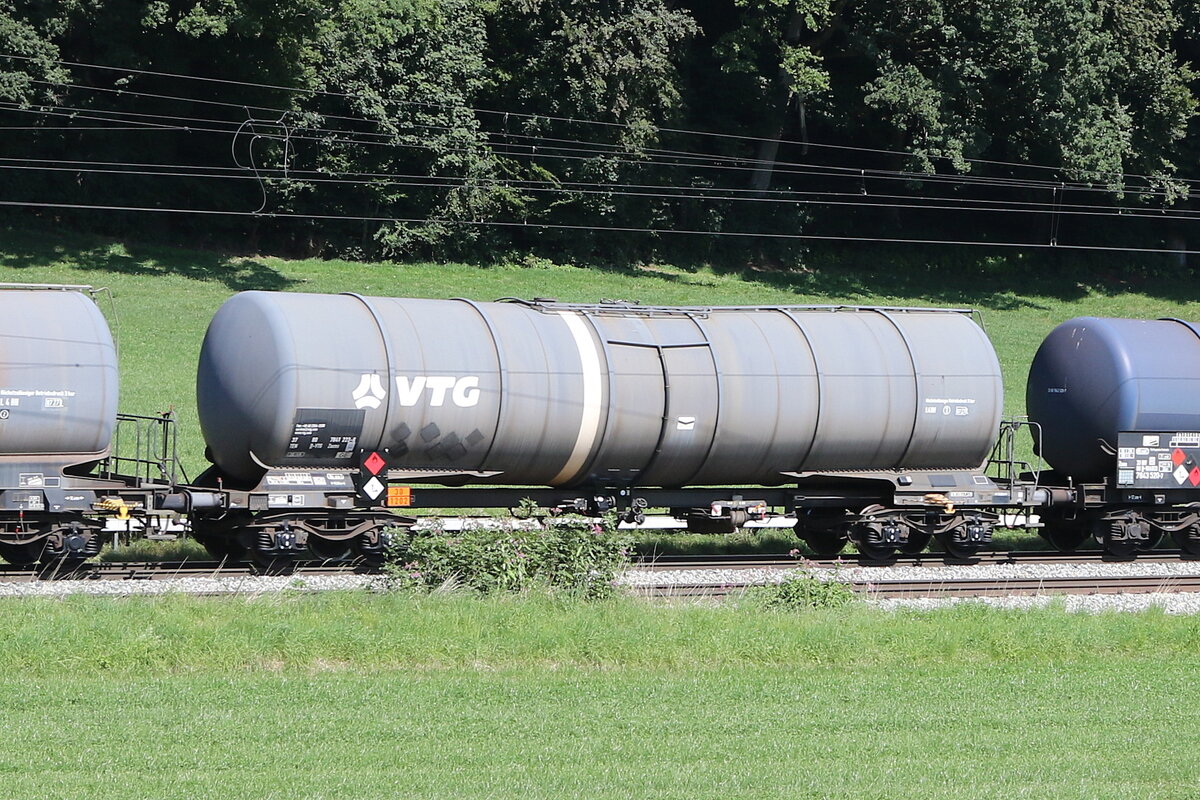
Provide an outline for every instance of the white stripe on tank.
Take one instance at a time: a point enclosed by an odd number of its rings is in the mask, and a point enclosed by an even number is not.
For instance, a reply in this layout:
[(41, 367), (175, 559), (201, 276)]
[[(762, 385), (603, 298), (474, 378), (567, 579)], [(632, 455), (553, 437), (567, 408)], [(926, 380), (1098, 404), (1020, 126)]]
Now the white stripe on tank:
[(580, 356), (583, 382), (582, 391), (582, 411), (578, 435), (570, 456), (558, 474), (548, 482), (552, 485), (560, 485), (576, 477), (583, 467), (599, 433), (601, 414), (602, 383), (599, 356), (595, 342), (580, 314), (567, 311), (557, 311), (558, 315), (563, 319), (573, 336)]

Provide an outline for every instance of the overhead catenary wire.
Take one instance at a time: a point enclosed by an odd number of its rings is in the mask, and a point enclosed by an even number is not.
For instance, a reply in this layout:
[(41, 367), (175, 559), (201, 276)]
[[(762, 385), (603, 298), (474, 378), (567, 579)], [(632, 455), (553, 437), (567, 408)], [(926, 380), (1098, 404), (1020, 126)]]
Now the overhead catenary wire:
[[(357, 98), (362, 96), (354, 93), (331, 91), (210, 77), (56, 59), (43, 59), (12, 53), (0, 53), (0, 57), (31, 62), (45, 63), (125, 73), (280, 91), (318, 96)], [(533, 113), (476, 108), (469, 108), (474, 113), (535, 120), (543, 120), (623, 129), (628, 127), (621, 123)], [(776, 141), (767, 137), (761, 137), (661, 126), (656, 129), (663, 132), (753, 142)], [(921, 158), (922, 154), (907, 151), (828, 144), (806, 141), (807, 147)], [(1061, 167), (1046, 165), (971, 158), (962, 158), (964, 162), (1044, 170), (1061, 171)], [(383, 102), (431, 108), (455, 108), (446, 104), (388, 98), (380, 98)], [(1132, 173), (1098, 170), (1095, 174), (1123, 178), (1138, 178), (1150, 181), (1159, 179), (1154, 176)], [(926, 158), (947, 159), (951, 157), (935, 154), (923, 154)], [(1178, 179), (1191, 185), (1200, 182), (1195, 179)]]
[[(95, 87), (90, 85), (33, 80), (33, 83), (74, 88), (90, 91), (110, 93), (124, 96), (149, 98), (174, 102), (200, 104), (247, 111), (251, 109), (284, 115), (288, 114), (307, 115), (379, 126), (385, 125), (385, 121), (377, 118), (358, 117), (314, 111), (302, 111), (262, 105), (242, 104), (176, 95), (144, 92), (122, 88)], [(629, 152), (622, 144), (507, 132), (484, 130), (480, 131), (490, 137), (522, 140), (544, 144), (516, 145), (522, 147), (535, 147), (545, 150), (593, 152)], [(773, 171), (780, 168), (815, 166), (801, 162), (761, 159), (752, 157), (703, 153), (656, 147), (637, 148), (637, 152), (652, 155), (685, 159), (723, 160), (754, 168), (771, 167)], [(1089, 186), (1087, 181), (1038, 180), (969, 176), (977, 180), (1015, 182), (1023, 185), (1053, 188), (1064, 185), (1077, 186)], [(298, 121), (290, 124), (306, 130), (380, 137), (394, 136), (397, 132), (379, 133), (367, 131), (347, 131), (310, 125)], [(410, 122), (405, 126), (420, 130), (452, 131), (451, 126)], [(916, 177), (928, 176), (932, 173), (906, 171), (894, 172)], [(842, 169), (853, 171), (860, 167), (839, 167), (835, 165), (821, 165), (828, 169)], [(208, 122), (234, 124), (241, 121), (217, 120), (209, 118)], [(847, 147), (837, 146), (842, 149), (856, 149)], [(560, 147), (568, 144), (576, 147)], [(1007, 162), (987, 162), (999, 164)]]
[(0, 206), (142, 213), (189, 214), (229, 217), (249, 217), (263, 219), (295, 219), (354, 222), (371, 222), (425, 225), (431, 223), (469, 227), (496, 227), (541, 230), (635, 233), (668, 236), (709, 236), (725, 238), (852, 242), (886, 244), (914, 244), (1006, 248), (1046, 249), (1175, 255), (1198, 255), (1200, 250), (1157, 248), (1143, 248), (1059, 243), (970, 240), (951, 240), (741, 231), (724, 231), (624, 226), (598, 226), (489, 220), (462, 220), (446, 218), (408, 218), (367, 215), (345, 215), (279, 212), (259, 212), (169, 207), (125, 206), (95, 204), (0, 201)]
[[(1052, 188), (1062, 186), (1064, 182), (1044, 183), (1012, 179), (863, 168), (800, 164), (801, 169), (773, 169), (778, 174), (808, 177), (857, 178), (866, 177), (872, 180), (936, 183), (950, 185), (977, 185), (1007, 188)], [(247, 122), (109, 110), (96, 112), (86, 108), (66, 106), (52, 106), (55, 110), (22, 108), (13, 103), (0, 103), (0, 109), (105, 122), (120, 122), (119, 116), (139, 117), (139, 122), (130, 124), (173, 129), (190, 133), (203, 132), (232, 135)], [(346, 138), (307, 136), (291, 132), (288, 138), (301, 141), (382, 147), (409, 147), (433, 151), (466, 153), (471, 152), (468, 148), (436, 147), (421, 140), (380, 142)], [(759, 167), (714, 163), (680, 164), (633, 157), (614, 159), (610, 162), (645, 167), (689, 167), (693, 169), (746, 172), (757, 172)], [(526, 152), (506, 152), (500, 154), (514, 157), (585, 161), (591, 157), (566, 153)], [(1109, 189), (1087, 184), (1069, 184), (1070, 191), (1109, 194)], [(182, 124), (173, 126), (165, 123), (140, 122), (142, 118), (174, 120)], [(1149, 197), (1165, 197), (1170, 193), (1139, 190), (1138, 195)], [(283, 124), (270, 120), (252, 120), (255, 124), (265, 127)], [(205, 128), (202, 123), (230, 126), (225, 128)], [(327, 129), (330, 133), (339, 134), (341, 130)], [(256, 134), (261, 138), (267, 134)]]
[[(251, 105), (119, 88), (97, 87), (81, 84), (33, 80), (32, 82), (53, 86), (62, 86), (135, 97), (146, 97), (174, 102), (193, 103), (248, 111), (252, 109), (278, 114), (302, 114), (374, 125), (384, 125), (386, 121), (380, 119), (284, 109), (262, 105)], [(637, 152), (655, 156), (706, 161), (718, 160), (725, 161), (756, 171), (765, 168), (778, 172), (799, 168), (816, 168), (808, 163), (694, 152), (673, 149), (648, 147), (639, 148)], [(618, 144), (496, 131), (482, 130), (487, 136), (505, 139), (519, 139), (535, 142), (551, 142), (555, 144), (520, 144), (507, 146), (540, 149), (542, 155), (551, 150), (562, 152), (618, 152), (625, 148)], [(1050, 189), (1066, 186), (1092, 189), (1104, 192), (1112, 191), (1107, 187), (1097, 187), (1089, 181), (1043, 180), (1008, 178), (989, 176), (966, 176), (960, 174), (952, 177), (984, 182), (1001, 183), (1016, 187), (1038, 187)], [(313, 131), (383, 137), (394, 136), (397, 132), (381, 133), (324, 128), (296, 122), (294, 126)], [(932, 180), (945, 174), (899, 170), (881, 171), (910, 176), (915, 180)], [(889, 151), (832, 144), (835, 149), (899, 155), (902, 151)], [(452, 131), (449, 126), (412, 122), (407, 127), (423, 130)], [(241, 121), (173, 117), (178, 120), (206, 121), (211, 123), (236, 124)], [(1142, 196), (1168, 196), (1166, 192), (1155, 192), (1148, 188), (1130, 190)], [(975, 160), (986, 164), (1020, 167), (1033, 166), (1011, 162)], [(861, 168), (820, 165), (825, 168), (853, 171)], [(729, 135), (733, 138), (762, 141), (753, 137)], [(1038, 167), (1062, 172), (1062, 168), (1042, 167)], [(1122, 173), (1122, 177), (1147, 177)], [(1179, 183), (1191, 183), (1184, 179), (1172, 179)], [(560, 147), (570, 143), (575, 147)], [(664, 128), (660, 130), (682, 130)]]
[[(761, 190), (689, 185), (534, 180), (511, 178), (487, 178), (477, 181), (482, 185), (532, 190), (544, 187), (569, 191), (576, 189), (595, 189), (597, 194), (620, 196), (630, 190), (672, 190), (665, 197), (694, 197), (698, 199), (724, 199), (735, 201), (749, 195), (770, 195), (785, 202), (790, 198), (808, 196), (862, 197), (905, 200), (919, 199), (1019, 206), (1040, 209), (1051, 209), (1063, 205), (1029, 201), (906, 195), (873, 193), (862, 196), (861, 192), (809, 191), (790, 189)], [(335, 171), (325, 169), (307, 170), (290, 167), (287, 172), (299, 180), (318, 182), (322, 178), (339, 179), (324, 182), (341, 182), (362, 185), (387, 185), (394, 180), (399, 185), (446, 187), (446, 181), (466, 179), (407, 173)], [(226, 166), (220, 167), (193, 164), (173, 165), (151, 162), (124, 162), (0, 157), (0, 163), (30, 163), (50, 166), (75, 165), (82, 172), (100, 171), (92, 168), (113, 167), (116, 174), (128, 170), (164, 170), (163, 176), (176, 175), (172, 170), (194, 170), (206, 173), (213, 171), (229, 174), (236, 171), (239, 178), (246, 178), (244, 169)], [(1109, 205), (1067, 204), (1070, 209), (1104, 210), (1117, 215), (1126, 215), (1139, 212)], [(1157, 216), (1194, 213), (1177, 209), (1163, 209), (1147, 212), (1147, 216)], [(258, 172), (270, 178), (282, 173), (279, 169), (260, 167)], [(343, 180), (351, 178), (382, 178), (379, 182), (370, 180)], [(713, 191), (733, 197), (712, 196)], [(761, 202), (766, 198), (759, 196), (752, 199)], [(698, 193), (686, 196), (681, 192)]]
[[(903, 195), (864, 195), (843, 192), (793, 191), (790, 198), (696, 194), (681, 188), (671, 192), (634, 190), (630, 188), (608, 189), (588, 189), (552, 186), (509, 187), (502, 181), (485, 180), (473, 185), (461, 179), (415, 179), (422, 176), (409, 176), (414, 180), (358, 180), (346, 178), (309, 176), (295, 179), (304, 183), (442, 189), (478, 188), (516, 188), (528, 192), (572, 195), (730, 202), (746, 202), (797, 205), (990, 213), (1059, 214), (1094, 217), (1163, 218), (1164, 212), (1127, 210), (1101, 206), (1075, 206), (1068, 204), (1027, 204), (1035, 207), (1006, 207), (995, 205), (970, 205), (970, 203), (999, 203), (1004, 201), (971, 200), (939, 197), (914, 198)], [(257, 182), (262, 180), (261, 170), (253, 174), (205, 171), (187, 171), (186, 167), (171, 170), (133, 169), (79, 166), (29, 165), (9, 163), (20, 159), (0, 158), (0, 170), (17, 170), (90, 174), (248, 181)], [(1169, 210), (1171, 218), (1181, 221), (1200, 220), (1200, 212)], [(881, 202), (884, 200), (907, 200), (911, 202)]]
[[(918, 182), (950, 189), (1057, 189), (1053, 205), (1057, 214), (1188, 220), (1197, 218), (1186, 210), (1166, 209), (1150, 211), (1062, 202), (1062, 191), (1111, 193), (1091, 183), (935, 173), (775, 161), (657, 148), (626, 148), (618, 144), (480, 130), (485, 137), (523, 141), (487, 142), (488, 151), (508, 158), (592, 160), (601, 156), (613, 163), (635, 166), (714, 170), (760, 171), (765, 165), (778, 174), (796, 177)], [(440, 189), (513, 187), (520, 191), (582, 196), (590, 194), (675, 200), (744, 201), (920, 210), (1045, 214), (1045, 204), (1027, 201), (871, 193), (815, 192), (794, 189), (765, 191), (717, 187), (614, 183), (597, 190), (582, 182), (522, 181), (497, 177), (476, 181), (450, 176), (413, 177), (411, 181), (396, 181), (393, 173), (382, 173), (384, 181), (355, 180), (366, 173), (332, 173), (328, 171), (272, 168), (252, 162), (252, 176), (231, 168), (196, 167), (207, 172), (185, 175), (178, 165), (154, 165), (147, 177), (191, 177), (267, 181), (289, 173), (311, 183), (337, 183), (362, 186), (389, 185)], [(187, 117), (51, 104), (39, 109), (13, 107), (8, 110), (129, 126), (127, 130), (154, 130), (239, 136), (239, 130), (253, 125), (251, 139), (291, 139), (343, 146), (411, 147), (442, 152), (472, 152), (472, 148), (433, 147), (406, 130), (451, 131), (450, 127), (413, 123), (382, 133), (321, 127), (311, 121), (333, 119), (384, 126), (379, 119), (278, 110), (280, 119), (255, 119), (248, 111), (270, 108), (73, 84), (72, 88), (148, 97), (175, 102), (220, 105), (247, 111), (247, 119), (228, 120), (209, 117)], [(77, 204), (97, 210), (153, 211), (267, 217), (467, 225), (698, 235), (980, 245), (1185, 254), (1179, 249), (1134, 248), (1057, 244), (1052, 234), (1050, 243), (924, 240), (734, 231), (685, 230), (612, 226), (580, 226), (495, 220), (413, 219), (386, 216), (362, 217), (267, 211), (265, 192), (263, 206), (254, 212), (135, 206)], [(131, 72), (344, 97), (355, 95), (137, 70)], [(843, 150), (909, 155), (917, 154), (837, 146)], [(443, 108), (459, 108), (381, 98), (385, 102)], [(1132, 189), (1145, 198), (1172, 194)], [(29, 207), (70, 207), (74, 205), (23, 203)], [(67, 171), (106, 174), (100, 169), (86, 167)], [(988, 162), (1020, 168), (1038, 166), (1011, 162)], [(135, 174), (124, 165), (109, 173)], [(758, 141), (762, 138), (729, 135), (733, 139)], [(48, 130), (52, 126), (31, 126), (19, 130)], [(596, 121), (556, 118), (586, 125)], [(537, 120), (548, 119), (543, 115), (515, 115)], [(1, 169), (37, 169), (16, 164)], [(86, 125), (75, 130), (98, 129), (100, 125)], [(305, 136), (296, 130), (330, 135)], [(89, 65), (118, 72), (128, 69)], [(598, 123), (615, 128), (625, 128), (619, 123)], [(172, 120), (180, 126), (150, 120)], [(2, 205), (23, 205), (16, 200)]]

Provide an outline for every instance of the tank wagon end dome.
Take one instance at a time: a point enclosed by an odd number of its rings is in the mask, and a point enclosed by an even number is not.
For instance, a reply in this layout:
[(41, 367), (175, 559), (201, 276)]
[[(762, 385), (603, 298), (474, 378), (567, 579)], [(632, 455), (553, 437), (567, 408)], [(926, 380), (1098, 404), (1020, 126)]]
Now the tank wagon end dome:
[(1082, 317), (1066, 321), (1051, 331), (1040, 346), (1030, 366), (1026, 396), (1028, 416), (1040, 429), (1040, 455), (1055, 469), (1080, 481), (1096, 481), (1113, 476), (1118, 435), (1125, 431), (1200, 431), (1200, 332), (1194, 324), (1174, 319), (1152, 320)]
[(0, 455), (28, 455), (79, 456), (81, 462), (104, 457), (109, 452), (117, 417), (119, 387), (117, 353), (107, 321), (94, 300), (81, 290), (89, 287), (40, 287), (32, 285), (0, 289)]
[(256, 480), (263, 470), (254, 456), (276, 428), (279, 415), (291, 417), (288, 407), (294, 401), (297, 364), (291, 354), (289, 328), (285, 307), (268, 292), (250, 291), (236, 294), (221, 306), (210, 323), (201, 347), (196, 384), (198, 417), (206, 440), (215, 460), (230, 478), (248, 481)]

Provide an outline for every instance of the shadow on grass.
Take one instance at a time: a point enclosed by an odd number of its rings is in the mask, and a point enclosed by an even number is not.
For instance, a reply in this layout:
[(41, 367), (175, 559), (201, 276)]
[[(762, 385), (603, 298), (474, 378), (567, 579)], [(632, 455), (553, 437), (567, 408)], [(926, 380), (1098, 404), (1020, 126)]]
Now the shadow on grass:
[(255, 259), (232, 257), (213, 252), (131, 243), (67, 233), (37, 233), (2, 229), (0, 233), (0, 266), (18, 269), (35, 269), (63, 265), (82, 270), (134, 276), (178, 276), (198, 281), (219, 283), (234, 291), (257, 290), (286, 290), (297, 283), (268, 265)]
[[(898, 305), (938, 304), (993, 310), (1047, 309), (1052, 302), (1077, 301), (1093, 295), (1111, 296), (1134, 293), (1179, 303), (1200, 301), (1200, 285), (1192, 268), (1179, 264), (1174, 255), (985, 249), (980, 247), (916, 246), (826, 243), (808, 247), (790, 264), (732, 257), (711, 260), (702, 265), (718, 275), (731, 276), (799, 295), (837, 302), (878, 302), (879, 297), (894, 298)], [(644, 275), (652, 271), (657, 279), (689, 285), (697, 282), (699, 266), (683, 267), (683, 271), (663, 270), (638, 262), (615, 263), (598, 259), (575, 259), (576, 266), (629, 275)]]
[[(1053, 303), (1133, 293), (1178, 303), (1200, 302), (1200, 284), (1192, 270), (1169, 255), (1067, 251), (1024, 251), (963, 247), (817, 243), (783, 260), (770, 260), (747, 251), (732, 251), (689, 265), (659, 267), (654, 259), (586, 257), (565, 259), (578, 267), (617, 275), (652, 276), (666, 282), (701, 287), (712, 282), (712, 275), (732, 277), (797, 295), (797, 302), (879, 304), (882, 297), (897, 305), (945, 305), (989, 310), (1048, 309)], [(231, 290), (287, 290), (299, 283), (259, 260), (151, 244), (125, 243), (118, 239), (63, 232), (0, 229), (0, 265), (21, 269), (67, 265), (83, 270), (139, 276), (175, 275), (194, 280), (220, 283)], [(511, 262), (465, 260), (482, 269), (509, 262), (514, 266), (550, 265), (552, 260), (527, 253)]]

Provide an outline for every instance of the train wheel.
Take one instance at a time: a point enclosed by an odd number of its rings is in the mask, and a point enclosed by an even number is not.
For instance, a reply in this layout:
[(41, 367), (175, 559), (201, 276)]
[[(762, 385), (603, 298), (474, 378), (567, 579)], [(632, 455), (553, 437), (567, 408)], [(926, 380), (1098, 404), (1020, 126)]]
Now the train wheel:
[(847, 535), (836, 530), (827, 530), (823, 531), (807, 531), (798, 535), (818, 557), (834, 557), (843, 550), (848, 542)]
[(955, 542), (950, 535), (940, 536), (940, 539), (947, 557), (954, 560), (970, 560), (976, 557), (985, 544), (978, 542)]
[(43, 555), (39, 565), (39, 577), (43, 579), (50, 578), (67, 578), (80, 570), (84, 566), (86, 559), (77, 557), (57, 556), (48, 558)]
[(881, 527), (878, 523), (856, 523), (850, 526), (850, 534), (849, 538), (855, 545), (864, 559), (871, 561), (892, 561), (896, 556), (898, 545), (883, 542)]
[(915, 555), (921, 553), (928, 546), (931, 539), (931, 534), (910, 532), (907, 543), (900, 548), (901, 552), (908, 555)]
[(250, 556), (257, 574), (268, 576), (281, 576), (293, 574), (296, 568), (296, 563), (293, 559), (280, 558), (252, 549)]
[(45, 544), (44, 540), (17, 544), (9, 543), (0, 543), (0, 557), (11, 564), (20, 565), (28, 565), (36, 563), (41, 557)]
[(1121, 536), (1122, 523), (1104, 520), (1100, 520), (1093, 524), (1093, 534), (1104, 550), (1106, 554), (1114, 558), (1123, 559), (1133, 559), (1138, 552), (1140, 543), (1136, 540)]
[(241, 561), (246, 557), (247, 549), (232, 538), (226, 537), (216, 537), (194, 534), (195, 540), (202, 545), (209, 554), (216, 560), (228, 562), (236, 562)]
[(249, 513), (231, 512), (218, 519), (195, 518), (192, 523), (192, 534), (196, 541), (201, 544), (214, 559), (229, 562), (243, 561), (247, 555), (247, 547), (238, 540), (238, 533), (241, 528), (249, 524), (252, 518)]
[(882, 562), (895, 560), (897, 552), (897, 548), (887, 545), (872, 544), (865, 542), (856, 542), (855, 544), (861, 555), (865, 560)]
[(1185, 555), (1190, 556), (1200, 557), (1200, 524), (1193, 524), (1181, 530), (1172, 532), (1172, 539), (1175, 544)]
[(360, 533), (352, 542), (352, 551), (361, 558), (364, 564), (375, 569), (382, 568), (389, 560), (399, 557), (395, 550), (401, 544), (403, 537), (398, 539), (391, 530), (396, 529), (407, 529), (416, 520), (392, 516), (376, 518), (374, 525)]
[(1063, 521), (1045, 524), (1038, 532), (1041, 537), (1054, 548), (1060, 552), (1067, 553), (1073, 552), (1085, 542), (1091, 535), (1087, 527), (1081, 524), (1073, 524)]
[(1159, 545), (1164, 537), (1164, 533), (1161, 529), (1151, 526), (1149, 533), (1149, 538), (1138, 544), (1137, 548), (1138, 552), (1147, 552), (1152, 550)]
[(351, 548), (349, 542), (345, 540), (329, 540), (310, 534), (307, 541), (308, 547), (315, 558), (326, 561), (342, 560), (349, 556)]

